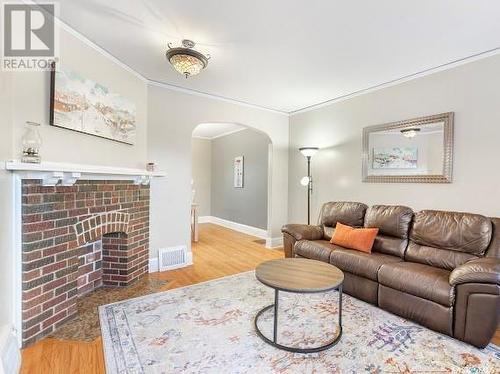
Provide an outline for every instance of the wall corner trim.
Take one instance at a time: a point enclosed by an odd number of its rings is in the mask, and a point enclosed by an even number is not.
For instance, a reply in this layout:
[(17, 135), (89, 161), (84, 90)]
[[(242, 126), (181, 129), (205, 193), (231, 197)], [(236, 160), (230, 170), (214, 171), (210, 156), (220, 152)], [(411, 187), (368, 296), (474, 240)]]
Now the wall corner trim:
[(276, 237), (272, 238), (266, 238), (266, 248), (271, 249), (284, 246), (283, 245), (283, 238), (281, 237)]
[(0, 327), (0, 358), (1, 362), (0, 373), (17, 373), (20, 371), (21, 363), (21, 354), (20, 349), (18, 344), (18, 340), (14, 333), (12, 326), (8, 325), (4, 325)]
[(149, 261), (149, 273), (158, 272), (159, 270), (159, 266), (158, 257), (154, 258), (150, 258)]

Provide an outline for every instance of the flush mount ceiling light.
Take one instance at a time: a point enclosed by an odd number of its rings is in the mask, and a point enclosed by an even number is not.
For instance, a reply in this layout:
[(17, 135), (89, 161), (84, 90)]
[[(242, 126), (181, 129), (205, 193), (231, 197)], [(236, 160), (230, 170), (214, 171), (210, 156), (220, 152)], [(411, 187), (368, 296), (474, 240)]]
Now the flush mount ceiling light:
[(412, 138), (416, 136), (419, 131), (420, 133), (420, 128), (407, 128), (409, 129), (404, 129), (400, 130), (401, 134), (407, 138)]
[(209, 55), (206, 56), (199, 52), (193, 49), (195, 45), (193, 41), (185, 39), (186, 40), (182, 40), (182, 47), (172, 47), (170, 43), (168, 45), (169, 48), (166, 53), (166, 57), (175, 70), (186, 77), (197, 75), (208, 65)]

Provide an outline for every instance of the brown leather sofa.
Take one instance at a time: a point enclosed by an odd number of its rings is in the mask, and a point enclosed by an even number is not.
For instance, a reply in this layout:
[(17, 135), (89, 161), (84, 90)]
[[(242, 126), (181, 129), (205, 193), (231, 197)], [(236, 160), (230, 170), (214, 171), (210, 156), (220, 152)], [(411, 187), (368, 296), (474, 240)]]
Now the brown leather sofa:
[[(489, 218), (476, 214), (427, 210), (414, 213), (410, 207), (380, 205), (369, 207), (365, 204), (354, 202), (330, 202), (323, 205), (317, 225), (303, 225), (293, 224), (285, 225), (282, 229), (286, 257), (303, 257), (331, 263), (341, 269), (345, 274), (344, 289), (346, 293), (437, 331), (449, 335), (478, 347), (486, 347), (496, 331), (500, 312), (500, 218)], [(344, 248), (330, 243), (337, 222), (352, 226), (380, 228), (371, 254)]]

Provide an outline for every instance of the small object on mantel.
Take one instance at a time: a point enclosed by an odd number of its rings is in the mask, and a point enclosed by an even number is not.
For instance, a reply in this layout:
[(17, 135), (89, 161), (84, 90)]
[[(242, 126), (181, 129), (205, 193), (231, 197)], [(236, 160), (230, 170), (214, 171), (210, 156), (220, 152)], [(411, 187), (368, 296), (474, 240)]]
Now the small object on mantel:
[(146, 165), (146, 169), (148, 172), (152, 172), (156, 171), (157, 165), (153, 162), (148, 162)]
[(38, 130), (40, 124), (35, 122), (26, 121), (26, 128), (22, 138), (22, 144), (23, 148), (22, 153), (22, 157), (21, 161), (24, 163), (35, 163), (39, 164), (41, 162), (40, 149), (42, 144), (42, 140)]

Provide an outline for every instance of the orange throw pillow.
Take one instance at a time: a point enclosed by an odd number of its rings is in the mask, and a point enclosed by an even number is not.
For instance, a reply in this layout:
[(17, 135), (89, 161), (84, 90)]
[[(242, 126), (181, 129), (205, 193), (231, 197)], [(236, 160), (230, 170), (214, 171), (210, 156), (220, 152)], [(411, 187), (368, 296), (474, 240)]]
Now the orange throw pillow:
[(344, 247), (368, 253), (370, 253), (376, 236), (377, 236), (379, 229), (377, 228), (354, 228), (337, 222), (335, 231), (330, 242), (330, 243)]

